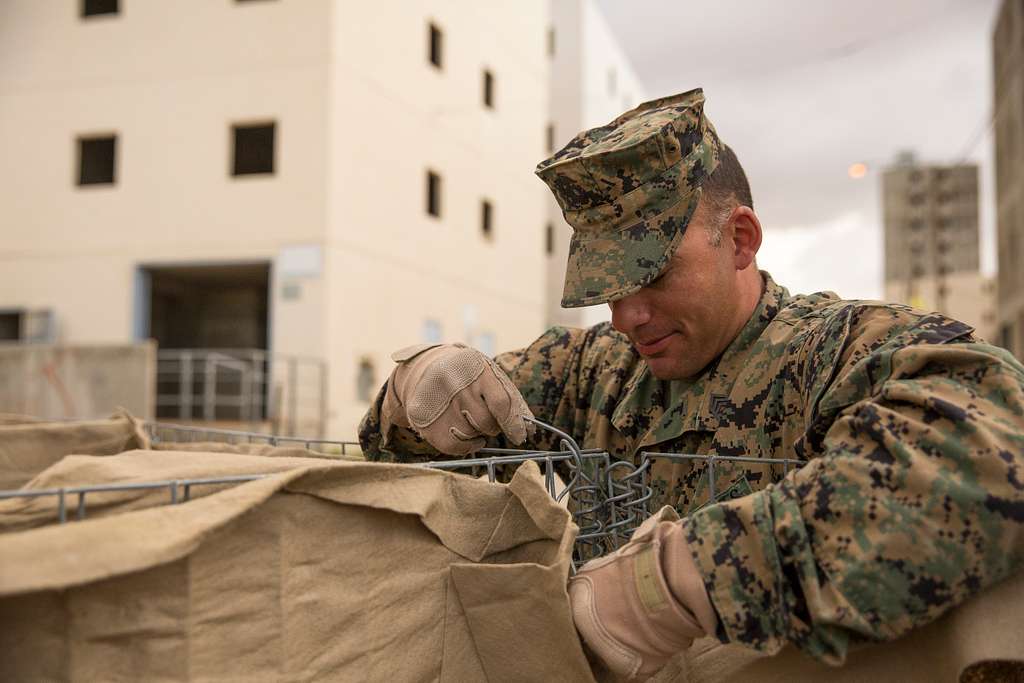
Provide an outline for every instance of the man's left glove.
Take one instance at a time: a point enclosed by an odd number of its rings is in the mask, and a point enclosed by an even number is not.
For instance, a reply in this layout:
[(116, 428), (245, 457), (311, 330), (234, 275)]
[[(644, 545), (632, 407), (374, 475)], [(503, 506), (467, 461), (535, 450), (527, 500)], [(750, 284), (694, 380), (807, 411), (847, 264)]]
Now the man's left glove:
[(718, 621), (687, 543), (677, 513), (667, 505), (640, 526), (627, 544), (612, 554), (586, 563), (570, 581), (568, 590), (575, 624), (584, 641), (611, 671), (630, 680), (643, 680), (660, 670), (672, 656), (688, 648), (694, 639), (714, 634)]

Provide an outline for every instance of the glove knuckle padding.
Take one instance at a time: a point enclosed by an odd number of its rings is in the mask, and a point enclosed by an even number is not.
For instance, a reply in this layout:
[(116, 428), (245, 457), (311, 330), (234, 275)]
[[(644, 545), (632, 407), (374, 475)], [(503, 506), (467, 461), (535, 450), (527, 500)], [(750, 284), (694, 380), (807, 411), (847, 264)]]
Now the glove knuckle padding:
[(407, 415), (412, 424), (419, 427), (428, 426), (437, 420), (449, 406), (454, 397), (479, 378), (486, 367), (485, 359), (479, 352), (466, 348), (457, 350), (438, 359), (425, 371), (414, 389), (413, 394), (407, 405)]

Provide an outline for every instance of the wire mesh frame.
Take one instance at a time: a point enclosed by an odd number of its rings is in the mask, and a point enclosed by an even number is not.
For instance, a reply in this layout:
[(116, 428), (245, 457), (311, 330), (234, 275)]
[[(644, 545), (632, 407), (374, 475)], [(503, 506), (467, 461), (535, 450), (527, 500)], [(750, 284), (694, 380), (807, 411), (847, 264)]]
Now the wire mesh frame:
[(155, 444), (164, 441), (162, 434), (168, 432), (175, 435), (179, 441), (187, 442), (208, 441), (225, 441), (229, 443), (261, 443), (272, 446), (293, 445), (301, 445), (306, 449), (330, 455), (324, 449), (328, 447), (339, 450), (341, 455), (349, 455), (349, 449), (360, 450), (360, 444), (355, 441), (349, 441), (322, 439), (311, 439), (300, 437), (272, 435), (246, 431), (192, 426), (158, 422), (146, 422), (145, 427), (150, 438)]
[(79, 521), (86, 518), (86, 494), (93, 493), (119, 491), (169, 489), (169, 504), (188, 502), (191, 498), (191, 491), (193, 486), (231, 484), (247, 482), (265, 478), (269, 474), (254, 474), (250, 475), (236, 475), (206, 478), (195, 478), (119, 484), (103, 484), (29, 490), (0, 490), (0, 500), (17, 498), (28, 499), (52, 496), (58, 499), (58, 522), (63, 523), (67, 522), (68, 499), (77, 495), (76, 516)]
[[(608, 452), (597, 449), (582, 449), (568, 434), (542, 422), (531, 419), (539, 428), (557, 435), (563, 450), (549, 451), (517, 449), (481, 449), (475, 457), (422, 463), (424, 467), (451, 471), (466, 470), (474, 474), (485, 468), (489, 482), (496, 482), (499, 468), (533, 461), (543, 466), (546, 488), (554, 500), (561, 501), (568, 496), (571, 514), (579, 529), (574, 556), (576, 562), (600, 556), (617, 548), (643, 519), (642, 510), (652, 494), (643, 477), (645, 467), (637, 468), (627, 462), (613, 462)], [(60, 524), (68, 521), (69, 500), (77, 497), (75, 518), (81, 520), (86, 518), (86, 498), (89, 493), (167, 488), (169, 504), (188, 502), (193, 486), (241, 483), (264, 478), (268, 473), (210, 478), (198, 478), (119, 484), (106, 484), (32, 490), (0, 491), (0, 499), (56, 497)], [(177, 441), (191, 442), (211, 440), (233, 443), (263, 443), (273, 446), (295, 444), (322, 453), (333, 450), (346, 455), (349, 448), (360, 446), (358, 442), (270, 435), (243, 431), (154, 422), (147, 422), (144, 427), (154, 443), (160, 443), (169, 433)], [(555, 466), (563, 463), (568, 467), (569, 479), (559, 490)]]

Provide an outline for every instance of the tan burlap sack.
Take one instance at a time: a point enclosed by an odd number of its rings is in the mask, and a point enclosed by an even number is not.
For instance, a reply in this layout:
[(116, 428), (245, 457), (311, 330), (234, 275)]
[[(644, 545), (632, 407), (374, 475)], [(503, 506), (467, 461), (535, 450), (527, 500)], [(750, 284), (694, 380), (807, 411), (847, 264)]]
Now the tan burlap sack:
[[(200, 680), (483, 681), (593, 680), (572, 625), (565, 586), (575, 530), (566, 511), (551, 501), (533, 464), (524, 465), (509, 485), (493, 484), (440, 471), (403, 465), (319, 463), (285, 471), (177, 506), (161, 506), (0, 536), (0, 656), (6, 680)], [(284, 461), (250, 456), (205, 454), (208, 463), (245, 457), (259, 470)]]
[[(1024, 680), (1024, 574), (1019, 574), (992, 587), (932, 623), (890, 643), (859, 646), (849, 653), (846, 663), (842, 668), (828, 667), (789, 647), (775, 656), (767, 657), (739, 646), (724, 645), (713, 639), (699, 640), (687, 652), (675, 659), (652, 680), (661, 683), (789, 683), (795, 681), (825, 681), (829, 683), (952, 682), (974, 683)], [(996, 661), (1017, 660), (1002, 664), (992, 664)]]
[(124, 411), (120, 411), (109, 419), (73, 422), (34, 422), (0, 426), (0, 490), (19, 488), (41, 472), (68, 454), (110, 455), (133, 449), (149, 448), (149, 440), (142, 428), (142, 423)]

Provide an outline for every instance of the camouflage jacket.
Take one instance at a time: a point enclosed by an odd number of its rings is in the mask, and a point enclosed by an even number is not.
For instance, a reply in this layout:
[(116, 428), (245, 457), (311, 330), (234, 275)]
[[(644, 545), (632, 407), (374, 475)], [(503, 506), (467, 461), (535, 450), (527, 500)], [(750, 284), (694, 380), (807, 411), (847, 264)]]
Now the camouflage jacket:
[[(642, 451), (790, 458), (808, 462), (784, 475), (779, 466), (717, 464), (720, 495), (708, 503), (704, 463), (656, 461), (654, 479), (659, 499), (678, 508), (720, 622), (719, 638), (774, 654), (788, 641), (825, 662), (841, 663), (851, 642), (892, 639), (936, 617), (1024, 564), (1024, 367), (1005, 351), (973, 339), (971, 327), (945, 317), (896, 305), (840, 300), (831, 292), (792, 297), (765, 274), (765, 289), (754, 315), (719, 359), (694, 380), (657, 381), (625, 337), (603, 324), (585, 330), (552, 328), (527, 348), (497, 356), (537, 417), (571, 434), (582, 446), (604, 448), (617, 457), (637, 461)], [(382, 451), (377, 420), (383, 389), (360, 426), (360, 438), (370, 459), (414, 461), (436, 456), (425, 443), (404, 429), (390, 435), (388, 452)]]

